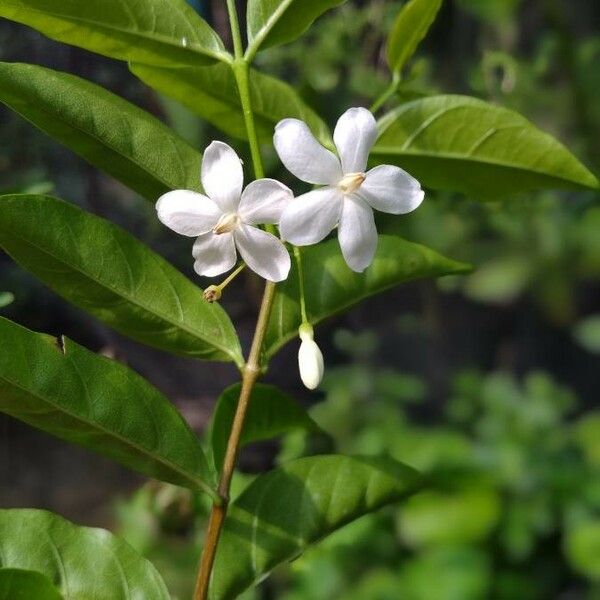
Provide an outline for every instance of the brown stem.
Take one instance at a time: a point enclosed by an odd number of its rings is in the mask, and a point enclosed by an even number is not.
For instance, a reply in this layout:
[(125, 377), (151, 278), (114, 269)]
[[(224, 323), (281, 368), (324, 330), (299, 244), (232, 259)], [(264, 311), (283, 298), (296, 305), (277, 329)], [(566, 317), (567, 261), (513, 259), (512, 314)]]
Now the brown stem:
[(213, 504), (206, 535), (193, 600), (206, 600), (218, 543), (227, 511), (231, 481), (234, 472), (240, 441), (253, 387), (260, 375), (261, 352), (274, 297), (275, 283), (267, 282), (262, 301), (256, 328), (248, 360), (244, 369), (241, 391), (227, 446), (218, 488), (218, 493), (224, 501), (219, 505)]

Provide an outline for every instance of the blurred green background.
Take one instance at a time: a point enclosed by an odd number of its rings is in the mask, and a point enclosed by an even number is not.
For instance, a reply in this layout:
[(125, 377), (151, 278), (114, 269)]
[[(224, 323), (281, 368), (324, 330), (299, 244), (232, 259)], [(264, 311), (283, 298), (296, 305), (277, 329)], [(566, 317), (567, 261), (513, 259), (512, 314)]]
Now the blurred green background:
[[(522, 194), (496, 204), (449, 194), (429, 193), (423, 205), (408, 217), (380, 218), (379, 230), (401, 235), (478, 266), (471, 276), (403, 285), (322, 326), (316, 334), (329, 365), (321, 392), (311, 395), (300, 387), (295, 366), (297, 346), (292, 343), (274, 362), (267, 378), (302, 400), (331, 439), (292, 434), (280, 443), (259, 444), (244, 452), (235, 487), (241, 490), (254, 473), (291, 457), (335, 450), (350, 453), (385, 453), (432, 474), (437, 485), (404, 505), (361, 519), (276, 573), (248, 599), (339, 600), (600, 599), (600, 362), (600, 209), (597, 192), (547, 193)], [(467, 93), (515, 109), (562, 140), (597, 174), (600, 168), (600, 3), (595, 0), (447, 0), (433, 29), (421, 47), (396, 102), (438, 92)], [(136, 476), (78, 448), (71, 447), (5, 417), (0, 417), (0, 505), (48, 508), (80, 522), (112, 527), (147, 554), (164, 575), (175, 598), (189, 598), (207, 510), (204, 501), (167, 485), (142, 483)], [(350, 105), (368, 105), (386, 86), (382, 41), (403, 2), (374, 0), (349, 2), (324, 16), (300, 42), (261, 54), (258, 66), (291, 82), (330, 124)], [(217, 395), (236, 375), (228, 365), (202, 365), (136, 346), (66, 304), (2, 255), (0, 259), (0, 313), (32, 328), (66, 336), (128, 363), (169, 395), (198, 432), (204, 430)], [(25, 191), (52, 192), (123, 225), (159, 251), (193, 279), (188, 243), (160, 227), (152, 207), (44, 136), (10, 111), (0, 108), (0, 192)], [(162, 99), (132, 77), (124, 65), (50, 41), (29, 29), (0, 21), (0, 59), (35, 63), (75, 73), (101, 84), (163, 118), (200, 149), (222, 135), (173, 102)], [(261, 285), (249, 276), (230, 287), (222, 302), (247, 339), (251, 333)], [(223, 2), (191, 2), (227, 38)], [(286, 179), (272, 151), (265, 150), (270, 174)], [(229, 140), (245, 154), (244, 144)]]

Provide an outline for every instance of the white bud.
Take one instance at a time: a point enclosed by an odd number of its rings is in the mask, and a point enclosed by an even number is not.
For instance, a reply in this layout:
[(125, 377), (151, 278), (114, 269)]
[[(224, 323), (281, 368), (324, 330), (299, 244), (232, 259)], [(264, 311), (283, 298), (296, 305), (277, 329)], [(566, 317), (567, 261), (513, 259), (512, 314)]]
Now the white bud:
[(307, 388), (313, 390), (319, 385), (322, 379), (324, 371), (324, 363), (323, 356), (317, 344), (313, 339), (314, 335), (312, 327), (307, 323), (303, 323), (299, 330), (299, 334), (302, 341), (300, 347), (298, 355), (298, 361), (301, 380)]

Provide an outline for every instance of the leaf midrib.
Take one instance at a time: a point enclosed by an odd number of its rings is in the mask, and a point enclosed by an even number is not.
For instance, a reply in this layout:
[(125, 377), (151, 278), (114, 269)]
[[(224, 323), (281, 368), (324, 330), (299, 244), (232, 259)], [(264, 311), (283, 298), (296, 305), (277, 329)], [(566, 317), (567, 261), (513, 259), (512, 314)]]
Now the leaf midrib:
[(81, 17), (69, 16), (49, 10), (43, 10), (28, 7), (26, 8), (17, 6), (9, 3), (5, 5), (10, 9), (22, 12), (32, 12), (42, 16), (48, 15), (59, 20), (75, 23), (81, 23), (88, 26), (92, 26), (105, 31), (114, 31), (129, 37), (138, 37), (153, 42), (157, 42), (181, 51), (189, 51), (195, 54), (205, 55), (220, 61), (229, 62), (229, 55), (225, 51), (217, 52), (205, 48), (196, 40), (189, 47), (183, 47), (174, 43), (172, 39), (159, 34), (149, 35), (142, 31), (127, 30), (113, 25), (108, 25)]
[[(56, 403), (41, 396), (33, 391), (26, 388), (2, 374), (0, 378), (10, 385), (24, 393), (40, 401), (44, 404), (49, 405), (59, 412), (64, 414), (88, 426), (92, 429), (96, 429), (108, 437), (112, 437), (125, 445), (130, 447), (137, 451), (141, 454), (174, 471), (196, 486), (212, 494), (212, 488), (201, 479), (196, 478), (173, 463), (159, 456), (154, 455), (141, 446), (117, 433), (112, 432), (104, 427), (98, 424), (88, 420)], [(18, 410), (8, 414), (19, 415)]]
[(271, 16), (260, 29), (246, 50), (246, 56), (252, 56), (261, 45), (280, 19), (281, 19), (290, 6), (293, 4), (294, 0), (284, 0), (277, 9), (273, 12)]
[[(549, 173), (545, 171), (533, 168), (525, 168), (516, 164), (506, 163), (498, 160), (478, 158), (477, 155), (472, 155), (447, 152), (430, 152), (399, 149), (397, 146), (381, 146), (375, 145), (370, 153), (373, 155), (381, 155), (410, 156), (436, 159), (457, 160), (485, 165), (497, 166), (525, 173), (532, 173), (546, 178), (565, 181), (586, 186), (581, 181), (563, 176)], [(595, 181), (596, 185), (598, 185), (596, 178), (591, 172), (587, 172)]]
[(85, 278), (116, 295), (121, 297), (138, 307), (151, 314), (158, 317), (163, 321), (186, 332), (193, 337), (215, 347), (230, 357), (234, 363), (238, 364), (238, 357), (227, 348), (210, 340), (206, 339), (184, 325), (180, 323), (175, 322), (152, 310), (148, 306), (141, 302), (132, 298), (128, 294), (119, 292), (103, 281), (98, 280), (76, 266), (71, 265), (63, 259), (58, 257), (50, 251), (34, 243), (30, 240), (10, 231), (9, 235), (16, 237), (26, 244), (28, 244), (39, 251), (55, 260), (59, 263), (80, 274)]

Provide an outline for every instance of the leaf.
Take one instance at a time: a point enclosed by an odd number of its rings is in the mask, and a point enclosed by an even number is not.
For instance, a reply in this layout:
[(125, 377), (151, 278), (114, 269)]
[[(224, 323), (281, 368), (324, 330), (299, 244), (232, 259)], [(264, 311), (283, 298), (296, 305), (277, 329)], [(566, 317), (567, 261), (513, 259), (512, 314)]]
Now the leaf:
[(0, 100), (43, 131), (98, 167), (152, 201), (156, 201), (159, 196), (173, 189), (198, 189), (201, 155), (178, 135), (148, 113), (100, 87), (75, 76), (32, 65), (0, 62)]
[(128, 233), (107, 221), (60, 200), (45, 196), (14, 195), (0, 197), (0, 246), (24, 268), (36, 276), (57, 293), (122, 333), (151, 346), (177, 354), (208, 360), (233, 361), (240, 367), (243, 363), (240, 346), (233, 326), (224, 310), (215, 304), (209, 304), (202, 299), (202, 291), (164, 260)]
[(443, 0), (409, 0), (401, 9), (395, 21), (387, 41), (387, 61), (392, 72), (399, 75), (404, 66), (414, 53), (420, 43), (426, 35), (434, 21), (441, 7)]
[(199, 15), (183, 0), (145, 0), (141, 2), (125, 0), (63, 0), (3, 0), (0, 4), (0, 16), (32, 27), (54, 40), (77, 46), (113, 58), (150, 64), (167, 65), (189, 64), (193, 65), (213, 63), (217, 60), (230, 60), (230, 56), (225, 49), (219, 37)]
[[(66, 600), (169, 600), (167, 589), (159, 574), (149, 561), (139, 555), (125, 542), (105, 530), (77, 526), (70, 522), (47, 511), (28, 509), (0, 510), (0, 567), (38, 571), (52, 581)], [(38, 600), (37, 595), (26, 600)]]
[(206, 480), (209, 472), (199, 441), (181, 416), (166, 398), (144, 379), (120, 363), (97, 355), (64, 337), (59, 342), (50, 336), (33, 332), (0, 317), (0, 338), (3, 342), (0, 352), (0, 411), (60, 438), (96, 451), (148, 476), (198, 490), (211, 492)]
[(569, 562), (577, 572), (590, 579), (596, 581), (600, 580), (600, 519), (596, 518), (587, 518), (573, 526), (566, 534), (564, 541), (564, 551)]
[[(302, 429), (313, 432), (321, 432), (320, 428), (302, 407), (292, 398), (274, 386), (262, 384), (255, 384), (251, 397), (240, 442), (240, 448), (250, 443), (270, 439), (297, 429)], [(241, 384), (236, 384), (226, 389), (220, 396), (214, 413), (211, 437), (211, 442), (215, 466), (218, 471), (221, 469), (241, 389)]]
[(36, 572), (19, 569), (0, 569), (0, 600), (61, 600), (62, 597), (49, 579), (40, 573)]
[(352, 521), (387, 504), (400, 501), (418, 490), (422, 485), (420, 476), (416, 471), (391, 459), (328, 455), (298, 459), (256, 478), (231, 506), (224, 527), (217, 552), (209, 596), (210, 600), (228, 600), (234, 598), (250, 585), (259, 581), (281, 562), (295, 558), (312, 544)]
[[(136, 64), (130, 66), (131, 71), (145, 83), (160, 92), (176, 100), (227, 134), (245, 140), (247, 136), (243, 113), (236, 82), (232, 69), (227, 65), (220, 64), (208, 67), (177, 69), (159, 68)], [(275, 125), (283, 118), (294, 117), (305, 121), (319, 140), (327, 145), (331, 145), (331, 137), (327, 126), (313, 110), (307, 106), (292, 87), (280, 80), (253, 69), (249, 70), (249, 80), (251, 99), (258, 136), (261, 142), (272, 144)]]
[[(309, 320), (313, 325), (336, 313), (349, 308), (364, 299), (400, 284), (414, 279), (464, 273), (470, 270), (469, 266), (446, 258), (426, 247), (392, 236), (380, 235), (378, 249), (372, 265), (362, 274), (357, 274), (348, 268), (342, 256), (337, 239), (332, 239), (321, 244), (301, 249)], [(300, 314), (297, 270), (294, 266), (287, 280), (278, 285), (265, 341), (265, 356), (268, 360), (287, 342), (297, 336), (297, 331), (301, 321)]]
[(447, 95), (426, 98), (407, 103), (385, 116), (380, 122), (380, 135), (371, 155), (375, 162), (399, 165), (416, 177), (427, 187), (456, 191), (475, 196), (492, 197), (537, 188), (598, 188), (598, 181), (563, 145), (515, 112), (466, 96)]
[(247, 7), (247, 24), (248, 46), (246, 57), (252, 59), (258, 50), (290, 42), (298, 38), (308, 29), (315, 19), (330, 9), (343, 4), (346, 0), (249, 0)]

